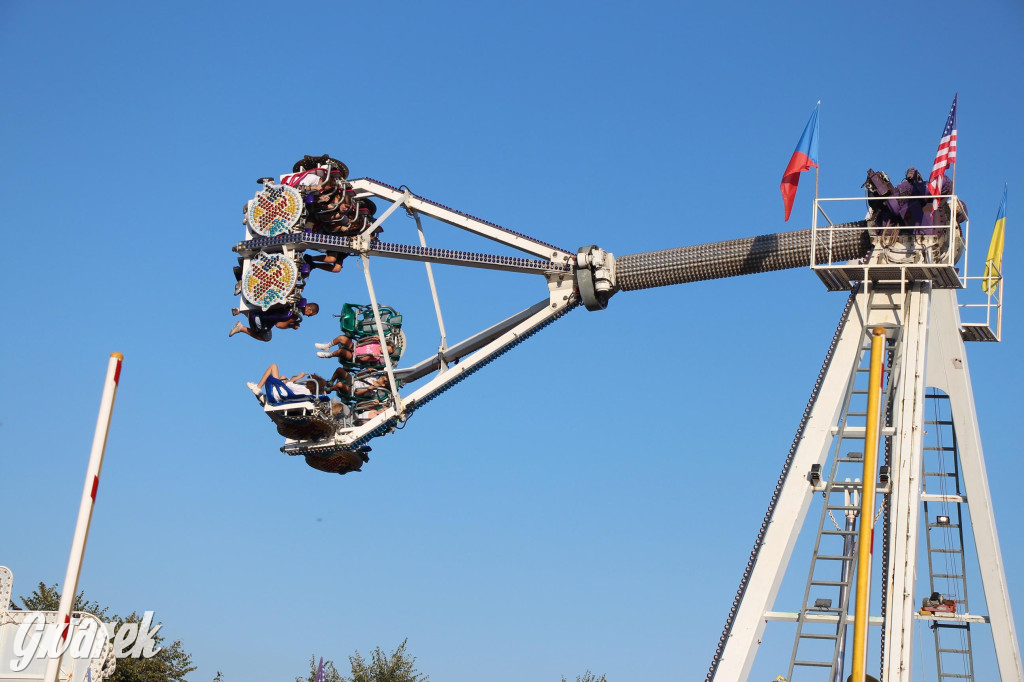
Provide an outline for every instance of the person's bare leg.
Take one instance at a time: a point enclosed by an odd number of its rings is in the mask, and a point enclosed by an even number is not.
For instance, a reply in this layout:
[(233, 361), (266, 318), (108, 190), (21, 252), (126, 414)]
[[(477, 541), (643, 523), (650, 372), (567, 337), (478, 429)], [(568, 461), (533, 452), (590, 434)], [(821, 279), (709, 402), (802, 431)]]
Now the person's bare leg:
[(340, 257), (328, 254), (323, 258), (324, 265), (323, 269), (328, 270), (333, 273), (340, 272), (343, 266), (343, 262), (346, 256), (344, 255), (340, 256)]
[[(318, 349), (317, 357), (323, 358), (342, 357), (351, 358), (351, 351), (354, 347), (350, 338), (343, 334), (336, 337), (328, 343), (318, 343), (313, 345)], [(332, 351), (335, 346), (339, 347)]]
[(319, 256), (311, 256), (307, 261), (312, 268), (319, 269), (334, 273), (340, 272), (342, 268), (342, 264), (339, 259), (334, 256), (328, 255), (323, 255)]
[(270, 340), (270, 336), (266, 333), (261, 335), (254, 332), (249, 328), (245, 326), (240, 322), (237, 322), (229, 333), (229, 337), (237, 333), (242, 333), (252, 338), (263, 342), (267, 342)]
[(351, 386), (351, 375), (342, 367), (338, 367), (329, 379), (330, 389), (328, 390), (344, 390), (348, 392)]
[(278, 365), (276, 363), (272, 363), (267, 369), (257, 384), (257, 388), (262, 388), (265, 384), (268, 378), (272, 376), (275, 378), (280, 378), (280, 374)]

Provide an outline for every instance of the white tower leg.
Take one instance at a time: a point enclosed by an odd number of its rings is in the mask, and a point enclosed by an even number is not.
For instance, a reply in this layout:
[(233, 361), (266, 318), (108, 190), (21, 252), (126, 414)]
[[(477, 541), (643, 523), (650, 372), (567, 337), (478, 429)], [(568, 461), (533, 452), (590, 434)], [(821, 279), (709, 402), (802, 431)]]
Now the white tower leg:
[(733, 619), (731, 631), (724, 643), (719, 663), (712, 679), (722, 682), (742, 682), (747, 679), (766, 625), (765, 615), (773, 605), (795, 544), (812, 499), (812, 489), (805, 477), (813, 464), (823, 464), (833, 439), (832, 427), (838, 420), (851, 370), (858, 357), (863, 338), (863, 322), (866, 317), (867, 295), (858, 295), (856, 303), (842, 320), (836, 347), (794, 455), (787, 477), (783, 485), (745, 591)]
[(951, 412), (959, 450), (961, 469), (975, 542), (999, 671), (1002, 682), (1024, 682), (1019, 642), (1016, 634), (991, 500), (964, 343), (960, 334), (959, 312), (955, 292), (951, 290), (939, 290), (934, 293), (931, 311), (932, 340), (927, 359), (927, 384), (943, 391), (949, 396)]
[(890, 682), (909, 682), (912, 662), (913, 624), (921, 499), (922, 427), (924, 416), (926, 347), (929, 336), (929, 310), (931, 299), (930, 282), (915, 283), (905, 298), (902, 349), (894, 398), (894, 422), (895, 432), (890, 460), (890, 544), (885, 614), (883, 680)]
[[(1019, 645), (1016, 636), (988, 486), (960, 324), (955, 290), (932, 290), (928, 282), (911, 285), (897, 318), (903, 334), (894, 380), (894, 435), (891, 463), (889, 578), (886, 600), (884, 680), (888, 682), (911, 682), (912, 640), (921, 517), (921, 480), (925, 387), (942, 389), (949, 397), (967, 500), (1002, 682), (1024, 682)], [(773, 513), (713, 676), (708, 679), (731, 682), (747, 680), (792, 552), (814, 494), (805, 476), (813, 464), (825, 464), (833, 438), (832, 427), (836, 424), (851, 371), (857, 361), (865, 327), (895, 322), (869, 306), (869, 295), (861, 294), (843, 320), (835, 349), (780, 492)]]

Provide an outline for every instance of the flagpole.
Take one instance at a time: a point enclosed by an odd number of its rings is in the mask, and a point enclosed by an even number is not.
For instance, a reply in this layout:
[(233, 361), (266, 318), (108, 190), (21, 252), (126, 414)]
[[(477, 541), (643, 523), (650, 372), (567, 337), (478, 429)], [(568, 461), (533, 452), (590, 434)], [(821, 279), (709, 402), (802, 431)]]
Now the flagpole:
[[(817, 209), (817, 203), (819, 195), (819, 183), (820, 161), (819, 164), (815, 166), (815, 188), (814, 207), (812, 210), (812, 224), (815, 224)], [(816, 105), (816, 110), (820, 109), (821, 100), (819, 99)], [(819, 131), (820, 129), (820, 122), (819, 124)]]
[[(956, 158), (955, 156), (952, 165), (951, 194), (956, 194), (955, 189), (956, 167)], [(955, 107), (958, 99), (958, 91), (954, 97), (954, 105)], [(957, 122), (956, 128), (958, 128), (958, 120)], [(953, 217), (955, 223), (955, 213)], [(958, 111), (957, 114), (958, 117)]]

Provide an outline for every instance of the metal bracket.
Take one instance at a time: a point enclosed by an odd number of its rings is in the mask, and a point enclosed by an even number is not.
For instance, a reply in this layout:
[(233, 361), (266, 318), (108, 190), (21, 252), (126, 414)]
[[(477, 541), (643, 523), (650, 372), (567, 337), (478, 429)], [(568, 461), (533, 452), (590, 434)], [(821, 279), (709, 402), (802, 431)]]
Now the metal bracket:
[(579, 249), (577, 259), (576, 279), (581, 298), (587, 310), (593, 311), (606, 309), (609, 298), (618, 290), (615, 284), (615, 256), (593, 245)]

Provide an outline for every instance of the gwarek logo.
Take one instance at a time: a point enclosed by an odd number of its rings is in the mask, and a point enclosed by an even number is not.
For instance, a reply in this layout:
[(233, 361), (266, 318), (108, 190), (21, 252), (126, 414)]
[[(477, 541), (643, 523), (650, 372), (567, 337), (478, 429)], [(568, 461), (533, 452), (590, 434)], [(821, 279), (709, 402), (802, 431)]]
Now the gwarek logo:
[(163, 648), (156, 646), (155, 636), (161, 627), (162, 622), (151, 628), (154, 611), (146, 611), (140, 623), (127, 622), (123, 623), (114, 622), (104, 623), (91, 618), (84, 618), (74, 627), (71, 637), (61, 639), (59, 623), (46, 624), (44, 615), (38, 612), (30, 614), (18, 627), (13, 642), (14, 659), (11, 663), (11, 671), (23, 672), (33, 659), (58, 658), (68, 653), (74, 659), (93, 659), (100, 658), (104, 644), (112, 639), (113, 653), (116, 658), (152, 658)]

